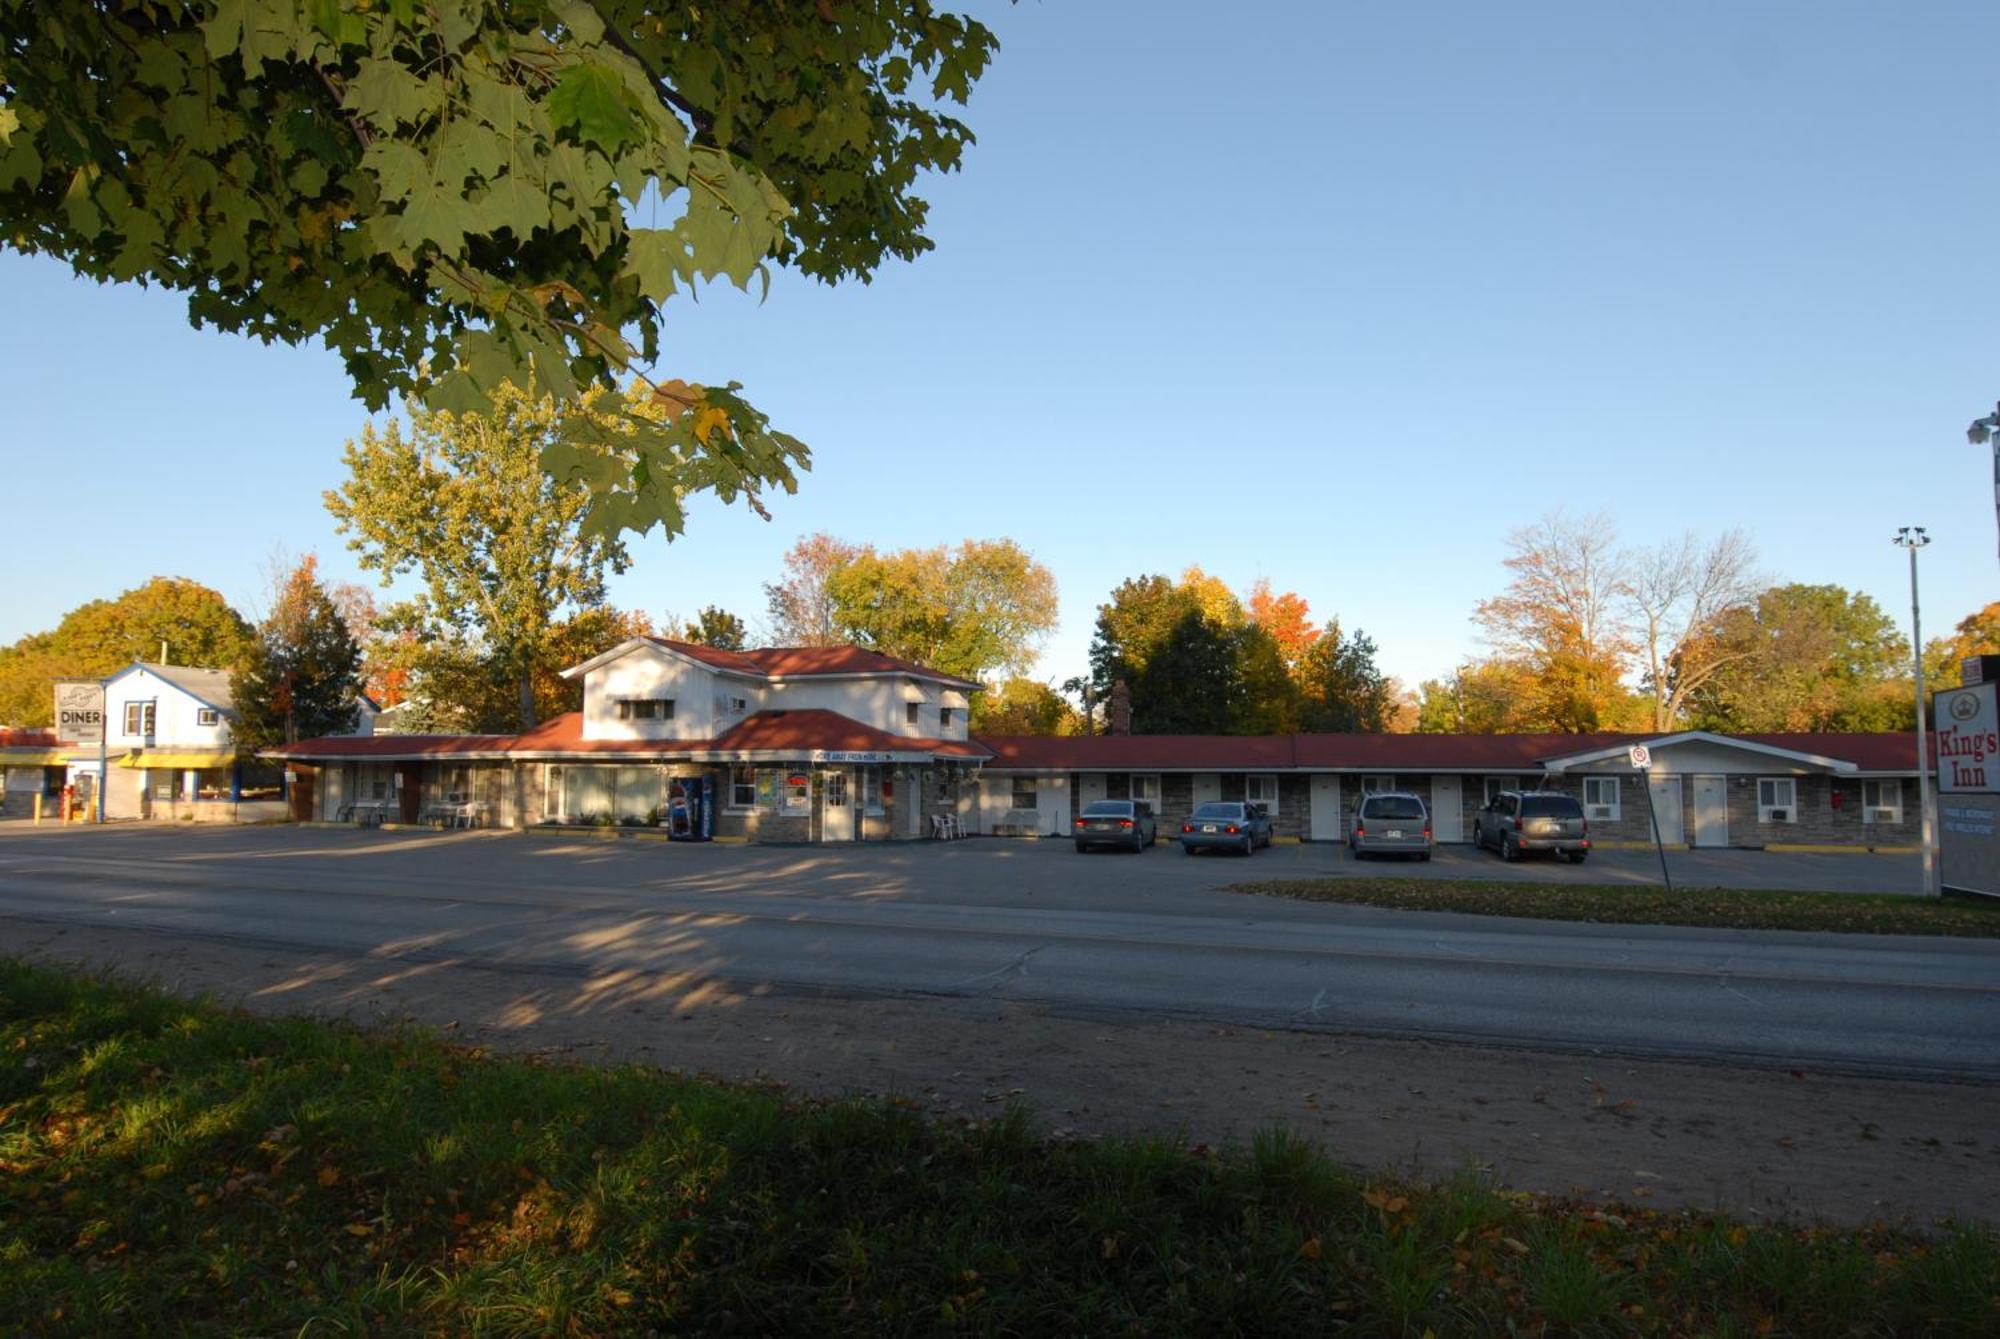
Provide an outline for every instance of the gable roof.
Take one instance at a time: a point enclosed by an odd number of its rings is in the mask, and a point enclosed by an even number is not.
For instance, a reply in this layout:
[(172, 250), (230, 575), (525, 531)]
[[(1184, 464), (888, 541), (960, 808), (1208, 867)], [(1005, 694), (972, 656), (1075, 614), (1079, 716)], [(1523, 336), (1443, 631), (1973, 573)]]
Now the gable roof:
[(736, 651), (646, 634), (626, 639), (596, 656), (563, 671), (564, 677), (574, 678), (643, 646), (650, 646), (717, 671), (765, 680), (861, 676), (890, 674), (917, 677), (977, 692), (982, 684), (943, 673), (915, 662), (850, 645), (814, 647), (781, 647)]
[(224, 711), (233, 709), (230, 671), (217, 669), (166, 665), (145, 662), (135, 662), (105, 679), (106, 686), (136, 670), (144, 671), (176, 688), (202, 705)]

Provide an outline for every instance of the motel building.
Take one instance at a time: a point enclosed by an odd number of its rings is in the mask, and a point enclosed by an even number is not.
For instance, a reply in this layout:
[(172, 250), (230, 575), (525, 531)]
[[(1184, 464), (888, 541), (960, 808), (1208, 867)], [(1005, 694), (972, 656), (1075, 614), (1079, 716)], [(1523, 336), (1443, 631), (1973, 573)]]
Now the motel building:
[(981, 686), (901, 659), (846, 646), (732, 651), (653, 637), (634, 637), (564, 673), (583, 684), (583, 707), (519, 735), (404, 735), (319, 739), (271, 752), (294, 775), (293, 816), (321, 821), (435, 823), (468, 826), (662, 828), (672, 837), (801, 843), (906, 840), (932, 836), (975, 805), (975, 770), (988, 751), (968, 737), (970, 698)]
[[(1597, 842), (1650, 842), (1653, 813), (1668, 845), (1905, 847), (1919, 840), (1915, 744), (1911, 734), (1660, 734), (971, 737), (966, 717), (978, 684), (857, 647), (781, 648), (739, 652), (637, 636), (566, 672), (583, 683), (583, 707), (519, 735), (379, 735), (311, 740), (265, 755), (285, 764), (294, 819), (335, 822), (527, 827), (663, 828), (673, 837), (804, 843), (927, 839), (948, 833), (1064, 838), (1082, 807), (1101, 797), (1151, 801), (1169, 839), (1178, 820), (1203, 800), (1248, 800), (1265, 805), (1279, 835), (1312, 842), (1343, 842), (1357, 801), (1370, 791), (1409, 790), (1427, 801), (1439, 843), (1470, 842), (1478, 809), (1501, 789), (1560, 789), (1580, 799)], [(1630, 767), (1632, 745), (1651, 749), (1649, 772)]]

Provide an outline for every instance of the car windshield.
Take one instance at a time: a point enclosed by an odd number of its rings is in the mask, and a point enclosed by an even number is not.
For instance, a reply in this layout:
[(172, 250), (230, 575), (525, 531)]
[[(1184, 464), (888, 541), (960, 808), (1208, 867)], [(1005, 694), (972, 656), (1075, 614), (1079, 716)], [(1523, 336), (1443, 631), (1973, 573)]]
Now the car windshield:
[(1242, 805), (1235, 803), (1210, 802), (1203, 804), (1196, 808), (1192, 816), (1199, 819), (1238, 819), (1242, 817)]
[(1090, 804), (1083, 812), (1083, 817), (1130, 817), (1132, 812), (1132, 804), (1128, 801), (1100, 801)]
[(1577, 818), (1582, 816), (1578, 802), (1568, 795), (1529, 795), (1523, 797), (1521, 811), (1524, 817), (1563, 818)]
[(1412, 797), (1376, 797), (1370, 799), (1364, 807), (1364, 817), (1381, 820), (1420, 820), (1423, 816), (1423, 807), (1420, 801)]

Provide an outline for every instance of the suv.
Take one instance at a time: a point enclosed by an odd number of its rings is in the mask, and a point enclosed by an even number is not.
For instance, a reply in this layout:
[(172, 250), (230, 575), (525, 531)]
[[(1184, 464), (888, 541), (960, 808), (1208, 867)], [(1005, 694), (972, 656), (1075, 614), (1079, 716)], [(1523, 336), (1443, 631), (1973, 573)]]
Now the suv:
[(1432, 830), (1425, 802), (1416, 795), (1405, 792), (1378, 792), (1364, 796), (1357, 806), (1349, 835), (1350, 852), (1357, 859), (1376, 853), (1412, 855), (1425, 862), (1431, 858)]
[(1474, 826), (1474, 845), (1495, 848), (1505, 861), (1516, 861), (1525, 853), (1543, 851), (1560, 853), (1576, 864), (1586, 859), (1590, 848), (1587, 820), (1577, 799), (1561, 792), (1502, 791), (1477, 813)]
[(1140, 851), (1153, 844), (1156, 836), (1156, 820), (1149, 802), (1128, 800), (1098, 800), (1087, 805), (1073, 823), (1073, 833), (1076, 851), (1083, 852), (1096, 845), (1108, 845)]

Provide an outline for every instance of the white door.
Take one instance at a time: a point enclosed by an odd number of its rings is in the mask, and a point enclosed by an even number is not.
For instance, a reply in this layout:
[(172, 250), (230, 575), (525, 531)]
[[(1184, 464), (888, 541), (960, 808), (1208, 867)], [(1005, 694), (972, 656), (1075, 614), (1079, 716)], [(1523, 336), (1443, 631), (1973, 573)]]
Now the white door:
[(1079, 774), (1079, 788), (1078, 797), (1080, 805), (1085, 806), (1095, 801), (1106, 799), (1106, 775), (1101, 772), (1084, 772)]
[(1719, 847), (1728, 845), (1726, 778), (1721, 776), (1695, 776), (1693, 795), (1695, 827), (1694, 845), (1698, 847)]
[(1336, 774), (1322, 773), (1312, 775), (1311, 786), (1310, 835), (1312, 841), (1338, 842), (1343, 838), (1340, 805), (1340, 780)]
[(1434, 775), (1431, 779), (1431, 815), (1434, 841), (1438, 843), (1455, 843), (1464, 841), (1462, 797), (1462, 780), (1457, 776)]
[(1681, 845), (1685, 843), (1683, 823), (1681, 778), (1677, 775), (1651, 778), (1649, 782), (1653, 812), (1657, 818), (1660, 843), (1668, 845)]
[(1221, 800), (1221, 790), (1220, 775), (1216, 773), (1198, 773), (1193, 776), (1192, 793), (1194, 805), (1198, 806), (1203, 803)]
[(854, 799), (850, 776), (846, 769), (836, 768), (822, 772), (822, 840), (828, 842), (847, 842), (855, 839)]
[(1045, 773), (1038, 777), (1036, 797), (1039, 822), (1039, 831), (1042, 835), (1067, 836), (1071, 820), (1067, 773)]

